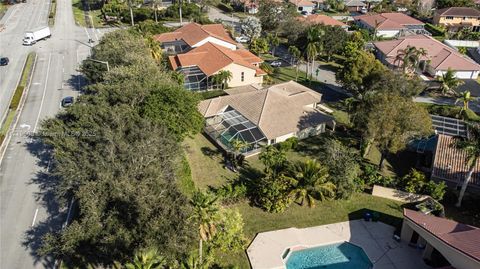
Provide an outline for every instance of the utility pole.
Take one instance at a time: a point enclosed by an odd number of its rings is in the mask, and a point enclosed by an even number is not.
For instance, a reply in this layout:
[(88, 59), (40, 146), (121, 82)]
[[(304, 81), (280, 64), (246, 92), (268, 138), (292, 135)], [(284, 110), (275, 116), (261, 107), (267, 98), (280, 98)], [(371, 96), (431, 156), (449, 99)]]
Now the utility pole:
[(180, 0), (179, 3), (179, 13), (180, 21), (180, 25), (181, 27), (183, 23), (182, 18), (182, 1)]
[(130, 13), (131, 21), (131, 26), (134, 26), (135, 25), (134, 22), (133, 12), (132, 5), (131, 1), (133, 0), (128, 0), (128, 4)]

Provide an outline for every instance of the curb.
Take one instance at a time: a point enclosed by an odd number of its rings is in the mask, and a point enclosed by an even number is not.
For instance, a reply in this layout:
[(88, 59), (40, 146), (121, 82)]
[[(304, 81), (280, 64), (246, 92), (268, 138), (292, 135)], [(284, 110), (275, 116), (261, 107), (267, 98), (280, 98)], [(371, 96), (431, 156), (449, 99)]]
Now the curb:
[[(33, 63), (31, 72), (28, 78), (27, 83), (22, 94), (22, 96), (20, 100), (20, 104), (17, 108), (16, 112), (15, 113), (14, 119), (8, 130), (2, 143), (0, 146), (0, 165), (3, 161), (3, 158), (5, 154), (11, 139), (13, 133), (17, 125), (24, 107), (29, 91), (30, 86), (37, 62), (38, 54), (35, 54), (34, 62)], [(27, 57), (24, 64), (25, 65), (28, 59), (28, 55)], [(24, 70), (25, 69), (22, 69), (22, 75)], [(21, 75), (19, 80), (20, 82), (21, 77)], [(18, 84), (17, 82), (17, 88), (18, 86), (19, 82)]]

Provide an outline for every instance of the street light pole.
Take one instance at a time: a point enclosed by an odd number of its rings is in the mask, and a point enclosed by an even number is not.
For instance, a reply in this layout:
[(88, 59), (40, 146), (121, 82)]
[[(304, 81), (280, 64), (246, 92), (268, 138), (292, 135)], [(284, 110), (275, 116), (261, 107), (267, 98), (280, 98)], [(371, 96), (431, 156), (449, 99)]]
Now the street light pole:
[(107, 69), (107, 72), (111, 71), (110, 70), (108, 61), (102, 61), (94, 59), (88, 58), (84, 59), (87, 60), (89, 60), (95, 62), (101, 63), (106, 65)]

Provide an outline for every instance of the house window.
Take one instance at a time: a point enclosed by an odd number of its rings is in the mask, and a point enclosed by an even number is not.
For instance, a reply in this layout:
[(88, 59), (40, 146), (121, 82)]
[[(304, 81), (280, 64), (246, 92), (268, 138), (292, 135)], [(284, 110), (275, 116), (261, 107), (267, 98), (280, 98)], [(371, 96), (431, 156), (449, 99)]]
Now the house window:
[(241, 80), (243, 83), (244, 79), (244, 72), (241, 72)]
[(446, 16), (446, 19), (449, 20), (453, 20), (453, 16)]

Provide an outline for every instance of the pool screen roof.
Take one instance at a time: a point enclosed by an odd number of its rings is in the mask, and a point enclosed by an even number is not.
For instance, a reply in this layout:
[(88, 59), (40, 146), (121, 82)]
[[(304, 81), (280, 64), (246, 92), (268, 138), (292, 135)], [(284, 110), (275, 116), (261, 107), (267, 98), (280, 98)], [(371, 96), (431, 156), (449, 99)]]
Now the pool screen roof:
[(230, 107), (228, 107), (225, 111), (220, 113), (215, 116), (213, 121), (214, 123), (207, 127), (208, 132), (215, 135), (226, 147), (231, 147), (230, 143), (234, 140), (240, 140), (245, 142), (248, 144), (255, 144), (263, 140), (264, 142), (266, 138), (259, 128), (249, 120), (237, 111)]
[(431, 115), (432, 120), (432, 124), (437, 134), (442, 134), (451, 136), (455, 136), (466, 137), (467, 135), (466, 130), (466, 125), (464, 121), (453, 118), (446, 117), (435, 115)]

